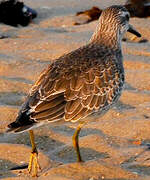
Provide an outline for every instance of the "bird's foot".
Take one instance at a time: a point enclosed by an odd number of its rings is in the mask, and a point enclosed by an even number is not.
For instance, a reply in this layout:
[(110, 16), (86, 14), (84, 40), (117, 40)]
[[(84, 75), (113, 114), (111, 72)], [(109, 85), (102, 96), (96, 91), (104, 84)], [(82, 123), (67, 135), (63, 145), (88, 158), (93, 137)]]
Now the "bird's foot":
[(31, 152), (29, 163), (28, 168), (29, 173), (31, 173), (33, 170), (33, 172), (32, 176), (35, 177), (37, 176), (38, 169), (41, 170), (40, 166), (38, 162), (38, 153), (36, 152)]
[(83, 163), (84, 161), (81, 159), (77, 159), (78, 164), (79, 163)]

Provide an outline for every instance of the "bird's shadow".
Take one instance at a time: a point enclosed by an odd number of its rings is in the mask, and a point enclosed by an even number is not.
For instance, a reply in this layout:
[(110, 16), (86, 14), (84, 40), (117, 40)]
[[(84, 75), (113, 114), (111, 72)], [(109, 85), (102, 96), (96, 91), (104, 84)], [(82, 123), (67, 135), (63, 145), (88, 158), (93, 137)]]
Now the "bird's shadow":
[[(76, 162), (76, 153), (72, 145), (72, 141), (68, 142), (67, 144), (58, 140), (47, 135), (39, 135), (38, 133), (34, 133), (37, 135), (35, 136), (37, 147), (38, 149), (52, 160), (64, 164), (75, 162)], [(127, 139), (114, 136), (111, 136), (98, 129), (90, 128), (83, 128), (80, 134), (80, 138), (90, 135), (94, 135), (94, 134), (98, 135), (101, 139), (103, 139), (105, 143), (112, 147), (113, 149), (117, 149), (125, 147), (128, 148), (133, 147), (131, 148), (136, 148), (138, 147), (130, 143), (134, 139)], [(109, 154), (106, 149), (106, 152), (100, 152), (93, 149), (89, 147), (81, 147), (80, 150), (84, 161), (88, 161), (92, 159), (105, 159), (110, 158), (111, 154)], [(137, 170), (138, 173), (150, 175), (148, 173), (149, 167), (140, 166), (140, 165), (135, 167), (132, 164), (136, 158), (137, 157), (131, 157), (131, 158), (127, 160), (121, 164), (121, 168), (126, 170), (128, 171), (132, 171)], [(29, 146), (31, 147), (28, 133), (24, 132), (26, 133), (10, 136), (7, 138), (7, 142), (10, 143), (24, 144)], [(57, 134), (57, 136), (69, 137), (71, 138), (73, 134), (75, 129), (65, 125), (61, 125), (63, 126), (57, 126), (49, 129)], [(13, 177), (14, 177), (13, 171), (9, 171), (8, 176)], [(12, 168), (17, 165), (16, 164), (9, 162), (9, 167), (12, 166), (11, 168)], [(121, 145), (120, 142), (126, 140), (126, 144)], [(129, 162), (131, 165), (131, 170), (128, 164)], [(148, 142), (145, 142), (144, 146)], [(6, 138), (4, 142), (6, 143)], [(103, 146), (101, 143), (99, 144)], [(138, 155), (142, 155), (142, 153)], [(3, 162), (3, 166), (4, 168), (4, 164)], [(43, 129), (44, 131), (44, 126)]]
[[(124, 161), (124, 162), (121, 163), (121, 166), (122, 168), (131, 172), (133, 172), (143, 176), (143, 175), (148, 176), (150, 176), (150, 167), (149, 165), (141, 164), (140, 164), (136, 162), (138, 158), (140, 158), (144, 157), (144, 163), (149, 160), (150, 160), (149, 155), (150, 155), (150, 139), (145, 139), (147, 140), (142, 141), (140, 147), (144, 149), (141, 152), (137, 153), (133, 156), (132, 156)], [(147, 152), (149, 152), (146, 156), (147, 156), (145, 159), (144, 154)]]
[(11, 161), (4, 159), (0, 158), (0, 179), (4, 179), (10, 177), (16, 177), (17, 175), (13, 173), (14, 172), (10, 170), (10, 167), (13, 167), (17, 165), (17, 164), (11, 162)]

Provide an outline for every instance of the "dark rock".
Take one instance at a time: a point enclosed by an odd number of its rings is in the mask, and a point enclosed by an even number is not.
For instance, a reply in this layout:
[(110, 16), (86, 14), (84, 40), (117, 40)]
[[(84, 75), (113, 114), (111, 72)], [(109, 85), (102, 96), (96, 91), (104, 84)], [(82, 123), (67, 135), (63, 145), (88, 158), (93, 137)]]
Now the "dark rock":
[(150, 2), (149, 2), (146, 0), (127, 0), (126, 4), (125, 5), (125, 6), (128, 10), (130, 13), (131, 17), (137, 17), (144, 18), (150, 16)]
[(31, 21), (31, 20), (37, 16), (37, 12), (29, 7), (23, 4), (25, 3), (21, 2), (20, 2), (16, 0), (2, 0), (0, 3), (0, 22), (5, 24), (17, 27), (19, 25), (23, 26), (27, 26)]
[[(102, 10), (97, 7), (93, 6), (95, 7), (93, 7), (90, 9), (84, 11), (78, 12), (77, 11), (76, 16), (83, 15), (84, 17), (84, 15), (89, 17), (89, 19), (86, 19), (88, 20), (84, 23), (89, 23), (90, 22), (98, 19), (101, 14)], [(78, 25), (81, 23), (77, 23), (74, 25)]]

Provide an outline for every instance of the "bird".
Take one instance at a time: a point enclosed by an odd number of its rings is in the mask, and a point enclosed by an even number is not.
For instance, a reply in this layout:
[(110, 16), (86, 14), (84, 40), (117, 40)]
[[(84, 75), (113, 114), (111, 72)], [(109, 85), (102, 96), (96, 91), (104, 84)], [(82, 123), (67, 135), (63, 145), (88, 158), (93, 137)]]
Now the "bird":
[(56, 59), (44, 69), (33, 86), (31, 88), (28, 95), (17, 116), (15, 121), (8, 125), (7, 132), (20, 133), (25, 131), (29, 131), (30, 138), (31, 140), (32, 150), (28, 166), (29, 171), (33, 176), (37, 176), (38, 172), (38, 153), (34, 139), (34, 134), (33, 129), (47, 123), (56, 123), (60, 121), (64, 123), (76, 123), (78, 124), (73, 136), (73, 145), (77, 154), (77, 161), (82, 162), (79, 145), (79, 134), (83, 125), (88, 122), (89, 117), (95, 114), (101, 115), (105, 113), (116, 103), (120, 96), (123, 89), (124, 81), (124, 75), (123, 58), (121, 45), (121, 41), (124, 33), (128, 31), (139, 37), (142, 35), (129, 23), (130, 14), (124, 6), (114, 5), (104, 9), (98, 21), (96, 29), (88, 43), (77, 49)]

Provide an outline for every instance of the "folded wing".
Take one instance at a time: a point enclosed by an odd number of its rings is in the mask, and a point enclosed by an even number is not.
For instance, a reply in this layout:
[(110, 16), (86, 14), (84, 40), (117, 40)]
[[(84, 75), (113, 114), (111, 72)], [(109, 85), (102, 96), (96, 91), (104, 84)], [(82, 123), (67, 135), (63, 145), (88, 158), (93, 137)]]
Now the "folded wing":
[(124, 79), (123, 74), (120, 73), (115, 64), (111, 60), (111, 64), (102, 64), (98, 66), (93, 68), (89, 68), (89, 70), (85, 72), (80, 71), (75, 69), (62, 75), (56, 75), (52, 78), (47, 76), (51, 74), (51, 68), (47, 69), (40, 77), (39, 79), (32, 88), (30, 93), (32, 97), (29, 101), (29, 105), (31, 114), (30, 113), (30, 118), (35, 120), (36, 122), (45, 120), (50, 121), (55, 121), (63, 118), (67, 121), (77, 121), (96, 111), (100, 111), (113, 103), (118, 96), (122, 88), (123, 80)]

